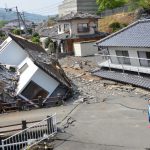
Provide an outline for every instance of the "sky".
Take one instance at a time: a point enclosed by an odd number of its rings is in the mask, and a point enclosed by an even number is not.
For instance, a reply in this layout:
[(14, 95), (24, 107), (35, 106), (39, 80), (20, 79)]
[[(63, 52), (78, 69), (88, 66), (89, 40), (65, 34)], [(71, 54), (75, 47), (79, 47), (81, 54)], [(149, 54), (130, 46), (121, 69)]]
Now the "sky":
[(20, 12), (24, 11), (28, 12), (33, 13), (44, 15), (53, 15), (58, 13), (58, 5), (60, 5), (61, 4), (63, 0), (0, 0), (0, 8), (4, 8), (6, 7), (8, 8), (15, 7), (17, 6)]

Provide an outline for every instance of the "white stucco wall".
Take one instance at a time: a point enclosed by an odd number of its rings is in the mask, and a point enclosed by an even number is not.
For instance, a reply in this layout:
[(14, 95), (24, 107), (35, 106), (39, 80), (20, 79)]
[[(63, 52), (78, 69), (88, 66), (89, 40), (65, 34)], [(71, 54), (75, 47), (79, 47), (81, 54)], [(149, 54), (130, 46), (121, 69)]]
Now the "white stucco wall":
[(44, 89), (49, 92), (49, 94), (50, 96), (55, 89), (56, 89), (59, 84), (59, 82), (58, 82), (52, 78), (52, 77), (48, 75), (43, 71), (36, 66), (31, 60), (30, 58), (26, 58), (18, 67), (19, 70), (26, 62), (28, 64), (28, 68), (24, 70), (22, 74), (20, 74), (20, 78), (18, 83), (17, 94), (21, 94), (21, 93), (29, 83), (31, 80), (35, 82), (37, 84)]
[(22, 62), (18, 67), (19, 70), (26, 62), (28, 66), (28, 68), (24, 70), (22, 74), (20, 74), (20, 78), (18, 83), (17, 94), (20, 94), (24, 88), (25, 88), (30, 81), (32, 77), (36, 72), (38, 69), (38, 67), (32, 62), (30, 58), (27, 58), (23, 61)]
[(0, 63), (5, 64), (9, 64), (14, 66), (18, 66), (27, 56), (27, 55), (21, 47), (17, 45), (14, 41), (10, 40), (10, 38), (6, 40), (10, 41), (9, 42), (4, 47), (0, 49)]
[(27, 54), (22, 48), (9, 38), (8, 41), (3, 48), (0, 49), (0, 63), (16, 66), (18, 69), (19, 70), (23, 65), (27, 63), (28, 65), (28, 66), (20, 75), (20, 76), (17, 89), (17, 94), (19, 95), (25, 88), (31, 80), (33, 81), (44, 89), (49, 92), (49, 94), (50, 96), (55, 89), (56, 89), (59, 84), (59, 82), (58, 82), (50, 76), (36, 66), (28, 56)]
[(93, 55), (97, 53), (98, 53), (98, 47), (94, 46), (95, 41), (88, 41), (84, 42), (80, 42), (74, 43), (74, 52), (75, 56), (86, 56)]
[[(58, 23), (58, 26), (61, 25), (61, 32), (60, 32), (58, 27), (58, 34), (60, 34), (64, 33), (64, 24), (69, 24), (70, 26), (70, 34), (73, 35), (83, 35), (84, 33), (84, 35), (88, 34), (86, 35), (90, 34), (94, 34), (95, 32), (93, 26), (95, 26), (96, 25), (97, 27), (98, 21), (90, 21), (90, 19), (80, 19), (78, 20), (74, 20), (70, 21), (66, 22), (68, 21), (64, 22), (66, 21)], [(85, 23), (87, 23), (89, 26), (89, 32), (78, 33), (78, 32), (77, 28), (78, 24), (82, 23), (80, 24)]]
[[(116, 56), (116, 50), (124, 51), (128, 51), (129, 55), (129, 57), (138, 58), (138, 51), (145, 51), (150, 52), (150, 48), (137, 48), (123, 47), (109, 47), (109, 54), (112, 55)], [(137, 59), (130, 59), (131, 65), (134, 66), (140, 66), (139, 60)], [(118, 64), (118, 59), (114, 57), (111, 57), (112, 61), (113, 62), (111, 63)]]
[(48, 75), (43, 71), (40, 69), (39, 68), (33, 76), (32, 76), (31, 80), (38, 84), (38, 85), (50, 93), (49, 94), (50, 96), (55, 89), (56, 89), (59, 84), (59, 82), (58, 82)]

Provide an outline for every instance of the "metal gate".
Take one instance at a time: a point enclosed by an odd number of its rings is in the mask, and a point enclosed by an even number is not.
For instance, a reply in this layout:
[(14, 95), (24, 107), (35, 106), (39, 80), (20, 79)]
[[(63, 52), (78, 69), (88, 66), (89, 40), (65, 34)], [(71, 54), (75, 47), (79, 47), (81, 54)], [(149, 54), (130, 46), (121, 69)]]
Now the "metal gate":
[(37, 123), (28, 128), (17, 133), (6, 139), (2, 140), (1, 150), (24, 150), (28, 149), (37, 144), (45, 139), (50, 138), (48, 137), (53, 137), (57, 132), (56, 118), (56, 114), (53, 115), (48, 117), (40, 122)]

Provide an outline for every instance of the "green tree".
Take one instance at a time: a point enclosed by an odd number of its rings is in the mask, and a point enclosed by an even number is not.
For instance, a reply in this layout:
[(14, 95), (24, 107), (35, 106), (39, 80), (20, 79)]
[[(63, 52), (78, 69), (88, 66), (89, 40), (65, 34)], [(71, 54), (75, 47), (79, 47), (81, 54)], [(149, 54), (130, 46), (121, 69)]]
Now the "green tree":
[(124, 5), (129, 1), (125, 0), (110, 0), (112, 1), (106, 0), (96, 0), (96, 2), (99, 7), (98, 11), (101, 12), (107, 9), (112, 9), (123, 6)]
[(0, 28), (1, 28), (6, 25), (4, 24), (7, 24), (7, 21), (1, 20), (0, 21)]
[(39, 44), (40, 42), (40, 41), (39, 37), (32, 37), (31, 40), (33, 43)]
[(54, 42), (51, 41), (48, 46), (48, 52), (47, 50), (48, 54), (56, 53), (56, 48), (55, 50)]
[(49, 44), (51, 41), (50, 37), (49, 39), (48, 37), (45, 41), (45, 48), (48, 48)]
[(15, 29), (11, 32), (16, 35), (21, 35), (21, 30), (19, 29)]
[(34, 43), (39, 44), (40, 42), (40, 37), (38, 33), (36, 32), (34, 33), (33, 34), (31, 38), (31, 41)]
[(39, 35), (36, 31), (35, 33), (33, 33), (32, 37), (39, 37)]
[(140, 0), (128, 0), (128, 5), (129, 3), (130, 10), (134, 10), (140, 7)]
[(140, 0), (139, 3), (139, 5), (145, 9), (150, 9), (150, 0)]

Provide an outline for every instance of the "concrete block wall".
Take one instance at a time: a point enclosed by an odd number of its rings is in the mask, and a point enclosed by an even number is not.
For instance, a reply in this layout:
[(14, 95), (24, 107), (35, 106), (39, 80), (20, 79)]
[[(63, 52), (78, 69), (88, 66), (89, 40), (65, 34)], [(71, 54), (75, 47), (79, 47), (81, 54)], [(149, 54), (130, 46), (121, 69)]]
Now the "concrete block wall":
[(71, 12), (87, 12), (92, 14), (96, 14), (98, 7), (96, 4), (96, 1), (94, 0), (64, 0), (60, 6), (59, 4), (59, 16), (62, 16), (70, 13)]

